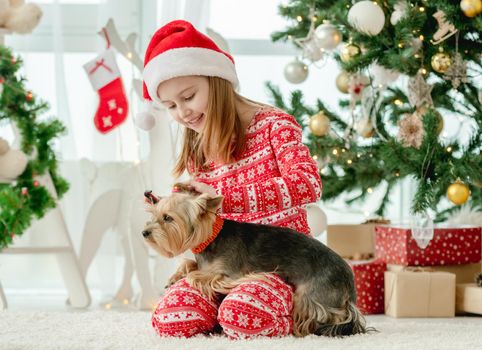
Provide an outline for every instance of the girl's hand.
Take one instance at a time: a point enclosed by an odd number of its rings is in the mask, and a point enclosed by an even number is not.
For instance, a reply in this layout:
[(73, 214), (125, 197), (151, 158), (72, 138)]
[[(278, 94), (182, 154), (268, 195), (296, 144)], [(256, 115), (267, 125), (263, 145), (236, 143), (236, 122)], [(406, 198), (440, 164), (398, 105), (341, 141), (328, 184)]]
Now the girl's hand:
[(211, 197), (215, 197), (218, 195), (217, 194), (214, 188), (204, 183), (192, 180), (189, 183), (196, 191), (202, 193), (206, 193), (210, 195)]

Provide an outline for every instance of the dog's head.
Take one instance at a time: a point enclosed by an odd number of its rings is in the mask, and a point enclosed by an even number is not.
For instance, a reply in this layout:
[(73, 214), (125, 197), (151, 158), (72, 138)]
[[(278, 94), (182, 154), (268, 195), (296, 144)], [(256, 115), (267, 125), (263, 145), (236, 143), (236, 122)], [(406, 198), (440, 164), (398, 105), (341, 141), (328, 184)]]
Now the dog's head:
[(208, 239), (212, 233), (212, 227), (215, 220), (216, 211), (221, 205), (223, 198), (222, 196), (213, 197), (207, 194), (201, 194), (194, 191), (190, 188), (178, 184), (174, 186), (174, 191), (170, 196), (158, 198), (146, 196), (150, 203), (147, 203), (147, 211), (152, 214), (151, 220), (147, 222), (142, 233), (146, 243), (162, 255), (171, 258), (197, 246)]

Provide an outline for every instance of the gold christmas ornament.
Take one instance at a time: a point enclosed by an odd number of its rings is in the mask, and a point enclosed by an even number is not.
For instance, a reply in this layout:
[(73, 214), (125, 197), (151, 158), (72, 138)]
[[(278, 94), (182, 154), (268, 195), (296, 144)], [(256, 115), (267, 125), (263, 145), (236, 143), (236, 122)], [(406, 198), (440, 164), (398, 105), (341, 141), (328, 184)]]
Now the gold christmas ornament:
[(370, 138), (374, 135), (375, 131), (373, 127), (372, 120), (371, 122), (370, 118), (365, 117), (365, 118), (360, 119), (356, 125), (356, 130), (359, 135), (364, 138)]
[(473, 17), (477, 16), (482, 10), (482, 1), (480, 0), (462, 0), (460, 3), (460, 7), (465, 16), (472, 18)]
[(352, 43), (347, 43), (349, 44), (344, 45), (340, 52), (340, 57), (342, 61), (346, 63), (354, 57), (358, 56), (361, 52), (361, 49), (356, 45)]
[(323, 111), (318, 112), (318, 113), (311, 117), (309, 123), (309, 127), (312, 133), (316, 136), (323, 136), (327, 134), (329, 130), (330, 126), (330, 121), (328, 117), (323, 113)]
[(349, 83), (350, 77), (348, 73), (344, 71), (341, 71), (338, 75), (336, 79), (336, 85), (339, 91), (346, 94), (349, 92)]
[(450, 185), (447, 190), (447, 196), (449, 200), (453, 203), (457, 205), (461, 205), (465, 203), (468, 199), (470, 195), (470, 190), (467, 185), (466, 185), (458, 178), (455, 182)]
[(444, 73), (449, 69), (452, 64), (452, 59), (449, 54), (448, 54), (444, 52), (439, 52), (432, 56), (431, 63), (433, 70), (439, 73)]

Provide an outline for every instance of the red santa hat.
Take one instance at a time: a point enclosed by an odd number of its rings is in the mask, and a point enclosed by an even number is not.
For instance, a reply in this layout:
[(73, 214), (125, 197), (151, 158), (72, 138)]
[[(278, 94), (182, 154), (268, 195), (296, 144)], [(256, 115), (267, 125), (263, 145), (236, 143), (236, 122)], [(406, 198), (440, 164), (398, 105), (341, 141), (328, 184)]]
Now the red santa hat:
[(213, 76), (223, 78), (231, 82), (236, 89), (238, 82), (233, 58), (227, 53), (221, 50), (210, 38), (196, 30), (192, 24), (183, 20), (175, 20), (158, 29), (152, 38), (146, 51), (144, 62), (143, 81), (144, 79), (143, 94), (145, 99), (159, 101), (157, 94), (157, 89), (160, 83), (175, 77), (195, 75), (200, 76)]

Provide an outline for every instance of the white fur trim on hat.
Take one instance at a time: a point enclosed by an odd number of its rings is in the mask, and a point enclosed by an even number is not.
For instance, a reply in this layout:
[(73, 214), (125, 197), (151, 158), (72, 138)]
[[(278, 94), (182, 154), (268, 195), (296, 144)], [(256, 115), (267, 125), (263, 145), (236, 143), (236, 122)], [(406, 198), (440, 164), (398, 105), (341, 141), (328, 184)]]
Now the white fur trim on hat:
[(186, 47), (188, 48), (178, 48), (169, 50), (162, 53), (151, 59), (144, 68), (143, 74), (143, 78), (151, 98), (156, 101), (160, 102), (157, 92), (159, 84), (172, 78), (183, 76), (213, 76), (223, 78), (231, 82), (235, 89), (238, 84), (238, 80), (233, 62), (224, 54), (210, 49)]

